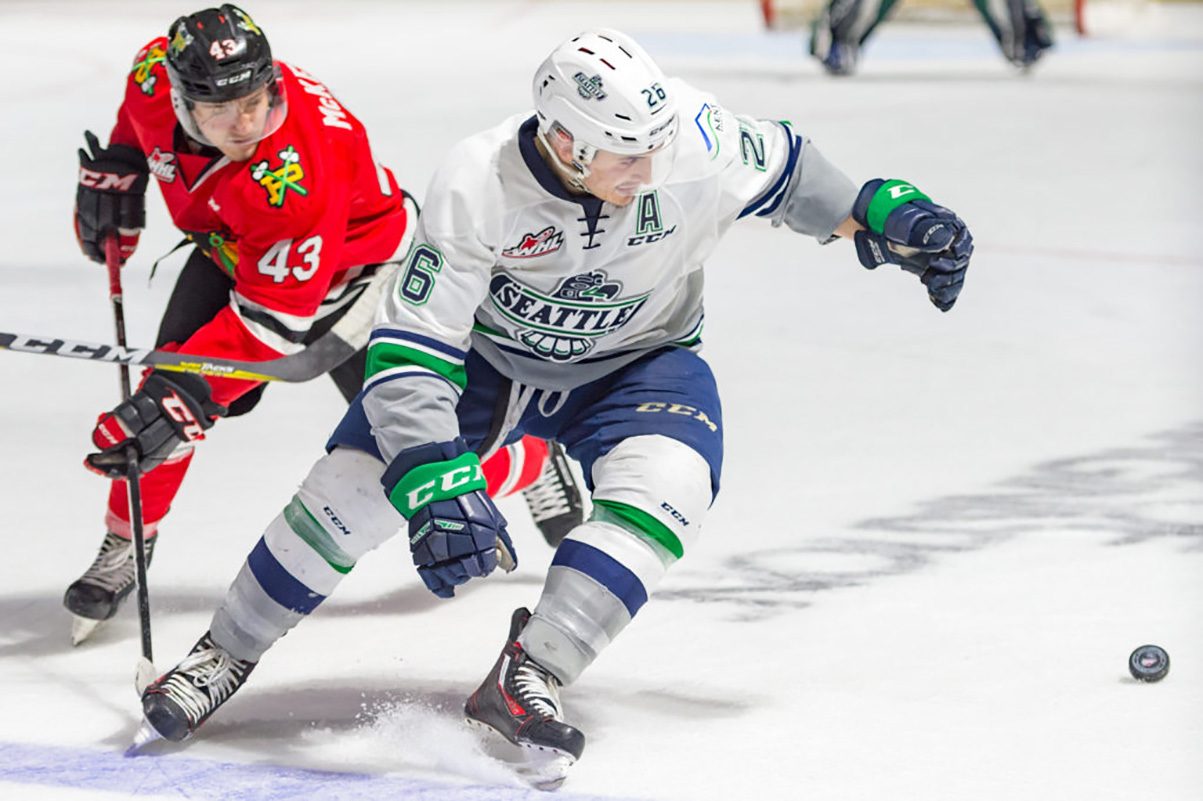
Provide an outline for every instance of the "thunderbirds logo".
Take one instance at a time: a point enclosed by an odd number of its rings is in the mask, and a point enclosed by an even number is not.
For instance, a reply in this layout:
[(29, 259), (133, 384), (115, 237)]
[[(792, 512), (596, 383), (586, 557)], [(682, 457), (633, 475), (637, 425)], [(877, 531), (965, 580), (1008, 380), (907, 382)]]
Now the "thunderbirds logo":
[(524, 234), (520, 243), (502, 251), (503, 256), (516, 259), (532, 258), (549, 254), (559, 250), (563, 243), (563, 234), (557, 231), (554, 226), (549, 226), (534, 234), (528, 233)]
[(149, 96), (153, 96), (159, 76), (154, 72), (154, 67), (165, 62), (166, 50), (160, 45), (156, 44), (141, 52), (136, 60), (132, 71), (133, 79), (143, 93)]
[(282, 163), (274, 169), (269, 169), (269, 163), (266, 159), (251, 165), (251, 174), (255, 181), (267, 191), (269, 204), (276, 207), (282, 207), (290, 190), (304, 197), (308, 192), (299, 182), (306, 176), (300, 164), (300, 157), (291, 144), (277, 153)]
[(520, 326), (514, 337), (538, 356), (556, 362), (573, 362), (593, 350), (598, 339), (611, 333), (626, 325), (646, 302), (650, 293), (621, 299), (622, 283), (608, 279), (604, 271), (593, 270), (565, 279), (549, 296), (531, 288), (501, 272), (490, 281), (489, 294), (494, 307), (503, 317)]
[(599, 74), (588, 78), (583, 72), (578, 72), (573, 76), (578, 86), (578, 92), (582, 98), (587, 99), (603, 100), (607, 96), (602, 88), (602, 80)]

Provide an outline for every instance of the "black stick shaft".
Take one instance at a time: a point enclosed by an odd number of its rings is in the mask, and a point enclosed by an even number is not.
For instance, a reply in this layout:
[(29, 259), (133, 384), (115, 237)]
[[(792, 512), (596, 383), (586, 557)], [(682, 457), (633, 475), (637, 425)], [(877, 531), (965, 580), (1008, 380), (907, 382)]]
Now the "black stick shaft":
[[(147, 660), (153, 662), (149, 596), (147, 584), (146, 554), (140, 486), (140, 473), (137, 450), (131, 445), (126, 447), (127, 469), (127, 483), (130, 517), (133, 537), (137, 587), (137, 601), (140, 620), (142, 655)], [(110, 298), (113, 309), (118, 347), (126, 348), (126, 338), (120, 270), (121, 266), (119, 243), (115, 234), (105, 240), (105, 254), (110, 286)], [(128, 365), (122, 364), (120, 368), (121, 395), (123, 401), (131, 397), (131, 385)]]

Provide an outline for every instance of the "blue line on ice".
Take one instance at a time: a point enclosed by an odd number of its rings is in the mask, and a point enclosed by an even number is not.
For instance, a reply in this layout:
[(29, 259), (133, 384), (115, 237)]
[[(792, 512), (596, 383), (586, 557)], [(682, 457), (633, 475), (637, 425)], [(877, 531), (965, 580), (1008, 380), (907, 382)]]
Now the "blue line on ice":
[[(299, 798), (312, 799), (422, 801), (547, 801), (549, 793), (523, 787), (439, 783), (423, 780), (367, 774), (314, 770), (272, 765), (228, 763), (173, 754), (124, 758), (119, 752), (77, 747), (35, 745), (0, 742), (0, 781), (26, 784), (58, 786), (143, 796), (222, 799), (226, 801), (292, 801)], [(615, 801), (619, 799), (559, 792), (554, 794), (556, 801)]]

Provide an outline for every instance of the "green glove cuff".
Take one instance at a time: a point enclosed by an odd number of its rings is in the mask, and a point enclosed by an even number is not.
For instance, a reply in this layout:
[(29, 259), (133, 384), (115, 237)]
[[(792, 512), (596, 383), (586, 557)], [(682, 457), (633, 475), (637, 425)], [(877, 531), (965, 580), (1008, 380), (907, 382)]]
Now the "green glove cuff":
[(473, 491), (486, 489), (486, 483), (478, 455), (471, 451), (450, 460), (419, 465), (406, 472), (388, 494), (389, 500), (407, 519), (430, 503), (454, 498)]
[(884, 182), (876, 191), (871, 199), (865, 216), (867, 224), (871, 231), (878, 234), (884, 234), (884, 226), (886, 219), (893, 210), (906, 203), (919, 200), (931, 202), (931, 198), (909, 183), (895, 178)]

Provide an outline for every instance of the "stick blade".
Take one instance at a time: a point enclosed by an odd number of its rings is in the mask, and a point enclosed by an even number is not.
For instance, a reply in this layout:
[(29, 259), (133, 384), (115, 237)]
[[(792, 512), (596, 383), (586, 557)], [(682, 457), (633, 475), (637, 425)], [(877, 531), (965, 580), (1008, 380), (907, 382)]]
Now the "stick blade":
[(135, 689), (140, 698), (149, 685), (155, 681), (160, 674), (151, 661), (144, 657), (139, 659), (136, 668), (134, 683)]

